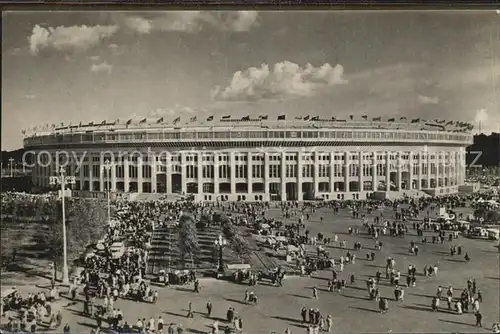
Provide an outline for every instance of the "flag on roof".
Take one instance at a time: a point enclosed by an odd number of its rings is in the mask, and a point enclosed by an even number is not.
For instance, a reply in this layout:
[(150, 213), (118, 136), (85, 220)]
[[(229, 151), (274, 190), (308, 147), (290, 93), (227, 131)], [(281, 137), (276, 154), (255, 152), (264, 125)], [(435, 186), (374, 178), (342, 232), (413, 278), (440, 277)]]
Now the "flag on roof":
[(452, 121), (450, 121), (445, 124), (446, 125), (451, 125), (455, 122)]
[(362, 118), (365, 120), (367, 120), (368, 116), (367, 115), (363, 115)]
[(260, 114), (259, 119), (263, 120), (267, 120), (268, 119), (268, 115), (261, 115)]
[(286, 119), (286, 115), (279, 115), (277, 118), (277, 120), (285, 120)]
[(214, 116), (212, 115), (208, 117), (207, 120), (208, 121), (212, 121), (214, 118)]
[(157, 124), (162, 123), (164, 120), (164, 118), (162, 117), (157, 120)]
[(305, 120), (303, 121), (308, 121), (310, 118), (310, 116), (308, 115), (303, 118)]
[(223, 120), (227, 119), (230, 119), (231, 116), (229, 115), (224, 115), (224, 117), (223, 115), (221, 119), (225, 119)]
[(400, 117), (400, 120), (407, 120), (407, 117)]
[(332, 116), (331, 120), (335, 121), (336, 119), (337, 118)]
[(127, 126), (131, 124), (132, 123), (132, 119), (129, 119), (126, 123)]
[(395, 120), (395, 118), (392, 118), (388, 119), (388, 122), (394, 122)]
[(87, 125), (92, 126), (94, 125), (94, 122), (88, 122), (90, 123)]
[(146, 123), (147, 119), (148, 118), (146, 118), (142, 119), (139, 123), (139, 124)]
[(194, 116), (190, 118), (190, 122), (195, 122), (197, 120), (197, 116)]
[(381, 117), (375, 117), (371, 119), (373, 120), (371, 121), (381, 121)]
[(178, 118), (174, 119), (173, 124), (175, 124), (179, 122), (181, 118), (179, 117), (181, 116), (177, 117)]
[(354, 117), (355, 116), (351, 115), (349, 116), (352, 121), (354, 118)]
[(245, 116), (240, 119), (243, 121), (250, 121), (250, 116)]
[(318, 121), (319, 120), (319, 116), (315, 116), (310, 119), (312, 121)]
[(302, 116), (296, 116), (295, 119), (298, 120), (302, 120)]
[(106, 120), (103, 120), (101, 123), (101, 125), (106, 125)]
[(416, 123), (420, 122), (420, 118), (415, 118), (417, 119), (413, 119), (412, 118), (411, 123)]

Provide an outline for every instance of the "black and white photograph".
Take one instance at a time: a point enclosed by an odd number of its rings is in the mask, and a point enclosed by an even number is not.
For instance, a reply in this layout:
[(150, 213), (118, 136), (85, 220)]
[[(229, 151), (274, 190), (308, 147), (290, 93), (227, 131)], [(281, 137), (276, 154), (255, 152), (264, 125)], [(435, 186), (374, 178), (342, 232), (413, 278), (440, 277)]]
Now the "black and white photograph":
[(167, 9), (72, 8), (47, 10), (11, 10), (2, 12), (1, 131), (1, 267), (0, 333), (280, 334), (436, 332), (500, 334), (500, 9), (299, 10)]

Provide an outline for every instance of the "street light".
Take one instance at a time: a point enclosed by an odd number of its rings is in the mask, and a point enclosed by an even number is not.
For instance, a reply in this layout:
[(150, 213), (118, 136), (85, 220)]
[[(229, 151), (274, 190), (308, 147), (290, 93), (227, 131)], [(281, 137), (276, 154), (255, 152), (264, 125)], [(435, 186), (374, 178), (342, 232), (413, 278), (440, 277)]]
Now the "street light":
[(10, 168), (10, 177), (13, 177), (13, 163), (14, 159), (11, 157), (9, 160), (10, 164), (9, 162)]
[(215, 246), (217, 247), (219, 252), (218, 257), (218, 272), (222, 272), (223, 270), (223, 249), (226, 244), (227, 246), (227, 240), (224, 239), (220, 233), (219, 236), (214, 242)]
[(75, 176), (65, 176), (65, 169), (62, 165), (59, 170), (60, 176), (50, 176), (50, 185), (56, 185), (60, 184), (61, 186), (62, 215), (63, 229), (63, 281), (62, 279), (63, 284), (68, 285), (69, 283), (69, 276), (67, 258), (67, 242), (66, 229), (65, 206), (65, 192), (66, 184), (75, 184)]
[(111, 169), (113, 166), (110, 161), (109, 159), (105, 161), (104, 168), (106, 171), (106, 184), (107, 198), (107, 202), (108, 220), (108, 224), (109, 224), (111, 220), (110, 209), (110, 181), (109, 181)]

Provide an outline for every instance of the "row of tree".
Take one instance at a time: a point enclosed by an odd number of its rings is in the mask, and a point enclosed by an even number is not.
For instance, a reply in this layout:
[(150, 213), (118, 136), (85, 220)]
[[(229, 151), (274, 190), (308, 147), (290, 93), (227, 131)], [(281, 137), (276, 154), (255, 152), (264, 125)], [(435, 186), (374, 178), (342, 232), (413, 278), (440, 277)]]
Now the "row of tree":
[[(9, 218), (3, 222), (2, 230), (14, 230), (22, 224), (32, 224), (25, 221), (27, 217), (36, 225), (32, 228), (40, 228), (34, 235), (33, 240), (39, 248), (45, 248), (44, 257), (52, 261), (56, 269), (63, 263), (63, 243), (62, 210), (61, 201), (54, 198), (14, 198), (7, 201), (2, 201), (2, 215), (4, 207), (9, 208)], [(95, 199), (79, 199), (73, 198), (67, 200), (65, 206), (68, 261), (70, 265), (77, 264), (77, 260), (84, 254), (89, 245), (93, 244), (103, 237), (107, 221), (107, 208), (105, 202)], [(2, 239), (1, 247), (2, 265), (6, 263), (10, 255), (21, 252), (23, 246), (15, 239)]]
[(250, 247), (248, 242), (244, 237), (239, 229), (233, 225), (228, 216), (221, 214), (216, 214), (214, 217), (206, 215), (202, 215), (200, 220), (197, 223), (195, 219), (190, 213), (185, 213), (180, 217), (179, 224), (179, 246), (182, 262), (185, 262), (186, 257), (189, 257), (192, 265), (194, 266), (194, 258), (200, 253), (201, 249), (198, 240), (198, 232), (204, 230), (207, 225), (215, 223), (220, 224), (222, 232), (230, 247), (238, 256), (241, 262), (243, 262), (245, 257), (250, 253)]

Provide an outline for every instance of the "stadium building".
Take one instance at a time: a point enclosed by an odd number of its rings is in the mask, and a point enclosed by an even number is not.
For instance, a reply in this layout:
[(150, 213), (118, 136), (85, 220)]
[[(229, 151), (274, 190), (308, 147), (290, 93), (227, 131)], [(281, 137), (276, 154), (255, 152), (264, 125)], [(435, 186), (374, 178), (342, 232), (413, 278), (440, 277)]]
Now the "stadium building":
[(113, 195), (143, 193), (192, 195), (196, 201), (277, 201), (326, 199), (365, 199), (371, 196), (395, 197), (425, 193), (432, 195), (456, 193), (459, 186), (464, 184), (466, 147), (472, 144), (472, 135), (454, 124), (447, 126), (422, 122), (418, 119), (410, 122), (384, 121), (306, 120), (251, 120), (247, 117), (240, 120), (215, 120), (211, 116), (204, 122), (190, 122), (180, 126), (177, 118), (173, 125), (162, 124), (163, 119), (149, 122), (145, 119), (135, 124), (102, 123), (54, 128), (49, 131), (28, 135), (23, 142), (28, 156), (37, 161), (32, 170), (33, 185), (41, 187), (49, 187), (49, 176), (58, 175), (59, 165), (66, 165), (66, 175), (75, 176), (76, 183), (72, 187), (76, 194), (96, 197), (110, 190)]

